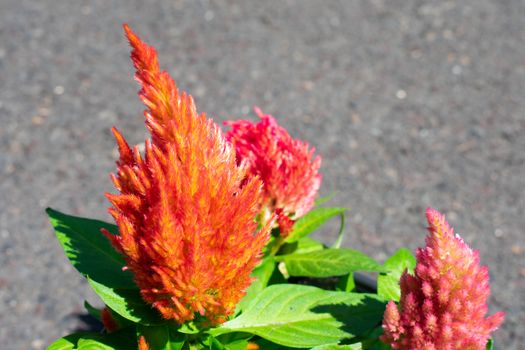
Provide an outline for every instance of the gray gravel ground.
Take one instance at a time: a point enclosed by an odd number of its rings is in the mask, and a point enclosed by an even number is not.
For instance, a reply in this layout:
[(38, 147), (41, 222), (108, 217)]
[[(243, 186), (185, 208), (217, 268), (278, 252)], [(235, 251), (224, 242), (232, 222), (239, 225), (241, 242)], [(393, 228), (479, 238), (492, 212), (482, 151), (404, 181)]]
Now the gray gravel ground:
[[(482, 263), (490, 265), (493, 291), (491, 310), (505, 310), (508, 318), (495, 336), (498, 349), (525, 349), (525, 195), (525, 43), (525, 2), (520, 0), (420, 1), (186, 1), (142, 1), (0, 0), (0, 342), (2, 349), (39, 349), (79, 325), (74, 313), (82, 312), (83, 299), (97, 300), (64, 257), (43, 212), (47, 205), (73, 214), (108, 219), (103, 192), (112, 190), (108, 175), (113, 170), (116, 151), (109, 129), (116, 124), (132, 142), (141, 142), (145, 137), (139, 100), (120, 23), (129, 22), (142, 37), (158, 48), (162, 65), (196, 98), (198, 107), (219, 122), (235, 118), (254, 118), (250, 107), (255, 104), (274, 115), (295, 136), (313, 143), (323, 158), (323, 194), (338, 191), (333, 203), (351, 208), (346, 245), (361, 249), (381, 260), (403, 245), (413, 249), (424, 244), (425, 227), (424, 210), (429, 204), (442, 210), (468, 243), (481, 251)], [(336, 228), (332, 224), (322, 237), (329, 242)]]

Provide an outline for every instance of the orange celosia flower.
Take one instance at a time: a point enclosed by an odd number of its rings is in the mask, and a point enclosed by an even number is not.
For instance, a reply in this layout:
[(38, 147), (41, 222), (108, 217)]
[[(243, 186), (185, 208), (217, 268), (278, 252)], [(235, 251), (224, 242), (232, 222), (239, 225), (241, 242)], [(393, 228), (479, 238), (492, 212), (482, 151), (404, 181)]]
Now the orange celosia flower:
[(259, 350), (259, 346), (256, 343), (250, 342), (249, 341), (245, 350)]
[(136, 146), (133, 151), (119, 132), (113, 129), (119, 148), (118, 172), (112, 178), (120, 195), (106, 194), (113, 206), (110, 210), (119, 227), (119, 235), (114, 236), (106, 232), (113, 244), (125, 257), (128, 267), (133, 271), (143, 299), (154, 306), (164, 318), (183, 323), (194, 318), (195, 312), (204, 315), (213, 324), (224, 322), (233, 311), (251, 282), (250, 273), (260, 259), (261, 250), (269, 237), (270, 224), (256, 234), (257, 227), (254, 219), (258, 212), (258, 204), (262, 191), (261, 181), (255, 177), (246, 180), (247, 168), (236, 164), (235, 151), (224, 138), (218, 126), (202, 114), (198, 115), (192, 97), (184, 92), (180, 93), (168, 73), (160, 70), (155, 49), (145, 44), (125, 25), (125, 31), (133, 50), (131, 55), (136, 71), (136, 79), (142, 86), (140, 97), (146, 106), (145, 121), (153, 139), (146, 141), (144, 159)]
[(144, 336), (141, 336), (139, 337), (138, 350), (150, 350), (148, 343), (146, 341)]
[(503, 322), (504, 312), (499, 312), (485, 319), (488, 310), (487, 302), (490, 292), (488, 268), (479, 264), (479, 253), (468, 247), (449, 225), (442, 214), (433, 209), (429, 208), (426, 215), (430, 227), (425, 249), (417, 249), (417, 263), (414, 277), (405, 271), (401, 279), (401, 298), (399, 307), (392, 301), (388, 304), (384, 315), (382, 340), (396, 349), (415, 349), (484, 350), (491, 333)]
[(311, 209), (320, 186), (322, 176), (318, 173), (321, 162), (320, 156), (313, 157), (315, 149), (310, 149), (307, 143), (292, 138), (286, 130), (277, 124), (276, 120), (270, 115), (264, 115), (259, 108), (254, 108), (261, 121), (255, 124), (247, 120), (229, 121), (224, 124), (231, 126), (231, 130), (226, 134), (226, 138), (235, 145), (238, 161), (248, 163), (251, 174), (259, 176), (263, 180), (265, 195), (262, 204), (263, 211), (277, 214), (282, 231), (290, 230), (293, 223), (288, 218), (294, 220), (302, 216)]

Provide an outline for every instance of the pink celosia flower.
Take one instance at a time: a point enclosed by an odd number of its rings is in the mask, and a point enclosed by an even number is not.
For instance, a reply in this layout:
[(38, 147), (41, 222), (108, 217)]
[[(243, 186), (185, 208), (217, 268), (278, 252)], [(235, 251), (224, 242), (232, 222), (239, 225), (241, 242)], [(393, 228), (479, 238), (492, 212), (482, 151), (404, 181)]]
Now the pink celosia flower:
[(504, 318), (504, 312), (499, 312), (485, 319), (488, 310), (487, 302), (490, 292), (488, 267), (479, 265), (479, 253), (468, 247), (449, 225), (442, 214), (429, 207), (426, 214), (429, 225), (429, 234), (426, 240), (426, 247), (417, 250), (417, 263), (414, 276), (405, 272), (401, 278), (401, 298), (399, 308), (392, 300), (388, 304), (384, 315), (382, 340), (396, 349), (420, 349), (453, 350), (484, 349), (492, 331), (498, 328)]
[(246, 120), (234, 121), (229, 121), (224, 124), (231, 126), (231, 130), (226, 135), (227, 139), (235, 145), (238, 161), (248, 163), (250, 174), (259, 176), (263, 180), (265, 192), (265, 196), (262, 205), (263, 211), (267, 213), (276, 212), (281, 223), (287, 223), (281, 228), (288, 231), (291, 227), (289, 219), (295, 220), (310, 210), (320, 186), (321, 176), (318, 172), (322, 159), (318, 156), (314, 157), (315, 148), (310, 148), (307, 143), (292, 138), (284, 128), (278, 125), (275, 119), (271, 115), (265, 114), (256, 106), (255, 111), (261, 120), (256, 124)]

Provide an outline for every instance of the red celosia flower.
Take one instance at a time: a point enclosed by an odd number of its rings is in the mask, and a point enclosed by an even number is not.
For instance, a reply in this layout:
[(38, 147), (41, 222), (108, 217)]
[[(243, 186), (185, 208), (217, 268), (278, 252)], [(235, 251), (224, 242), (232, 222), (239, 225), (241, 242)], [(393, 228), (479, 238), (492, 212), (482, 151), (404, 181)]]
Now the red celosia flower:
[(247, 179), (247, 168), (236, 164), (235, 151), (226, 140), (217, 125), (203, 114), (198, 115), (192, 97), (184, 92), (180, 93), (168, 73), (160, 70), (155, 49), (145, 44), (125, 25), (125, 31), (133, 50), (131, 55), (136, 71), (135, 77), (142, 86), (140, 97), (146, 106), (145, 117), (152, 139), (146, 141), (144, 158), (136, 146), (133, 151), (119, 132), (113, 129), (119, 148), (118, 172), (112, 178), (120, 195), (106, 194), (113, 206), (110, 210), (119, 227), (119, 235), (115, 236), (106, 233), (116, 248), (125, 256), (128, 267), (133, 271), (143, 299), (158, 309), (163, 317), (181, 323), (193, 319), (195, 312), (204, 315), (213, 325), (222, 322), (232, 313), (251, 282), (250, 273), (260, 259), (260, 253), (269, 236), (269, 225), (256, 234), (257, 225), (254, 219), (258, 213), (258, 203), (262, 194), (262, 184), (258, 178)]
[(417, 250), (417, 263), (414, 276), (405, 272), (401, 278), (401, 298), (399, 308), (392, 300), (388, 304), (384, 315), (383, 326), (384, 333), (381, 339), (396, 349), (418, 349), (453, 350), (484, 349), (491, 333), (503, 322), (504, 312), (499, 312), (485, 319), (488, 310), (487, 302), (490, 292), (488, 267), (479, 265), (479, 253), (468, 247), (449, 225), (442, 214), (430, 207), (426, 213), (429, 226), (429, 235), (426, 240), (426, 248)]
[(115, 331), (119, 329), (119, 324), (113, 316), (109, 308), (105, 306), (102, 310), (100, 315), (101, 321), (104, 327), (108, 333), (114, 332)]
[(264, 183), (265, 197), (261, 203), (263, 210), (267, 213), (272, 213), (281, 208), (280, 216), (285, 215), (294, 220), (302, 216), (311, 209), (320, 186), (321, 176), (318, 172), (321, 162), (320, 156), (313, 157), (315, 150), (306, 143), (292, 138), (286, 130), (277, 124), (276, 120), (270, 115), (264, 115), (260, 109), (254, 108), (261, 121), (256, 124), (246, 120), (234, 121), (229, 121), (224, 124), (231, 126), (231, 130), (226, 135), (227, 139), (235, 145), (239, 163), (246, 162), (249, 166), (249, 172), (260, 177)]

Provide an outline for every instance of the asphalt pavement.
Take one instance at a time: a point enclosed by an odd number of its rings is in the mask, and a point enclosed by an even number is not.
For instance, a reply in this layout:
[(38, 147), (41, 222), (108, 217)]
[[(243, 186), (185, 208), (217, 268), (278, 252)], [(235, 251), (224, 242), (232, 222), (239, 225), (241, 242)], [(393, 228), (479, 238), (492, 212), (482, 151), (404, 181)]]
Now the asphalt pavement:
[[(492, 293), (490, 311), (505, 310), (506, 322), (494, 335), (498, 349), (525, 349), (525, 75), (525, 2), (521, 0), (419, 1), (414, 0), (268, 1), (142, 1), (0, 0), (0, 342), (2, 349), (41, 349), (54, 339), (83, 325), (76, 315), (83, 313), (83, 299), (101, 304), (63, 255), (43, 210), (48, 206), (76, 215), (109, 220), (104, 192), (113, 190), (108, 174), (115, 169), (116, 148), (109, 129), (116, 124), (131, 143), (144, 142), (145, 131), (127, 44), (120, 25), (127, 21), (142, 38), (158, 48), (161, 65), (171, 73), (181, 88), (194, 95), (198, 108), (220, 123), (228, 119), (255, 118), (252, 108), (255, 104), (275, 117), (293, 136), (310, 142), (322, 157), (323, 194), (336, 193), (330, 204), (349, 208), (345, 246), (362, 250), (381, 261), (403, 245), (412, 249), (425, 244), (425, 208), (430, 205), (444, 212), (453, 226), (472, 247), (480, 250), (482, 263), (490, 266)], [(337, 224), (332, 223), (316, 236), (329, 243), (334, 238)]]

